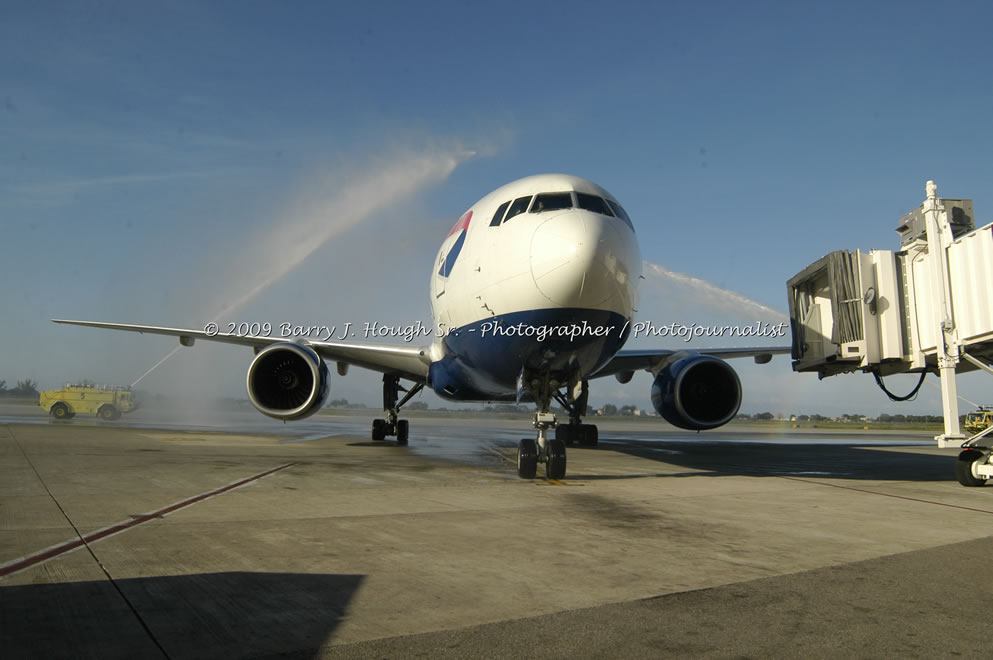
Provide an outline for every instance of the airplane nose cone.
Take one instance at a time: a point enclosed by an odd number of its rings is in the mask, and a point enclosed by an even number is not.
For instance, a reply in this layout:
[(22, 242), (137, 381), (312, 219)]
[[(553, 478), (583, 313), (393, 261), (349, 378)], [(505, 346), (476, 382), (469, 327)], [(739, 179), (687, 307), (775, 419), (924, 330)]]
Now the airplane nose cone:
[(541, 294), (557, 307), (601, 308), (611, 302), (615, 304), (629, 299), (630, 281), (624, 252), (626, 243), (614, 219), (575, 210), (550, 215), (534, 232), (530, 249), (531, 271), (536, 286)]

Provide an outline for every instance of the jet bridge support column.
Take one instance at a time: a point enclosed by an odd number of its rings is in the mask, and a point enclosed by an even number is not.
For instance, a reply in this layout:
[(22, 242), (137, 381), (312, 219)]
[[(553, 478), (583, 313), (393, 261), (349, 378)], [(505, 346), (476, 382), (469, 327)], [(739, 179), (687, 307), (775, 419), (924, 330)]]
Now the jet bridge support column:
[(926, 200), (924, 204), (924, 211), (928, 250), (931, 256), (933, 295), (937, 303), (934, 307), (938, 339), (936, 349), (942, 397), (944, 424), (944, 433), (936, 437), (939, 447), (961, 446), (966, 438), (960, 431), (956, 375), (956, 367), (960, 358), (961, 348), (952, 310), (947, 248), (954, 239), (944, 207), (937, 196), (937, 186), (933, 180), (926, 183)]

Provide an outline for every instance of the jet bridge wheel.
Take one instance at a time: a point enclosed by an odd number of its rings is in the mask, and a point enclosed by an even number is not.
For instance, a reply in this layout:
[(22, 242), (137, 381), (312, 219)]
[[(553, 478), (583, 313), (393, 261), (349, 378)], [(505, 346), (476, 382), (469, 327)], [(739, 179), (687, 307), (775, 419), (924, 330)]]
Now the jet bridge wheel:
[(976, 487), (985, 485), (988, 479), (976, 475), (974, 471), (975, 466), (986, 464), (988, 457), (988, 453), (974, 449), (967, 449), (960, 453), (956, 462), (955, 470), (957, 479), (961, 485), (968, 487)]
[(537, 445), (534, 439), (523, 439), (519, 442), (518, 453), (518, 474), (521, 479), (531, 479), (535, 478), (537, 469)]

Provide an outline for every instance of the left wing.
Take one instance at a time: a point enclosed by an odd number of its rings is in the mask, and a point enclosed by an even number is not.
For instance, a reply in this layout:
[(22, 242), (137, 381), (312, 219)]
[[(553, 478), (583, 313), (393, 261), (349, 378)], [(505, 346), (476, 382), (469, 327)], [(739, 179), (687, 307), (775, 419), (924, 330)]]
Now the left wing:
[(791, 353), (791, 347), (754, 347), (752, 348), (726, 348), (695, 350), (673, 350), (665, 349), (643, 350), (623, 350), (618, 352), (610, 362), (591, 377), (596, 378), (644, 370), (658, 374), (668, 363), (685, 356), (695, 354), (706, 355), (724, 359), (744, 357), (753, 357), (757, 363), (763, 364), (771, 360), (773, 355)]
[(391, 345), (364, 343), (317, 342), (304, 339), (242, 336), (224, 333), (210, 334), (201, 330), (87, 321), (52, 319), (52, 322), (149, 334), (155, 334), (178, 337), (182, 346), (192, 346), (196, 339), (249, 346), (258, 349), (277, 343), (300, 341), (327, 360), (396, 375), (417, 382), (424, 382), (427, 376), (430, 360), (428, 348), (408, 345)]

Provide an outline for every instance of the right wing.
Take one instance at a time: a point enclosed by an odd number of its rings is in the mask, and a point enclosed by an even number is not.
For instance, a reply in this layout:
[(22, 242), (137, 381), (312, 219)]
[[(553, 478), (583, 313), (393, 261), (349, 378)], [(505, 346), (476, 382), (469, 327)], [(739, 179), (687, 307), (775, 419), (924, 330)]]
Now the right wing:
[(756, 362), (763, 363), (768, 362), (773, 355), (791, 353), (791, 347), (752, 347), (748, 348), (676, 349), (621, 350), (607, 364), (591, 377), (596, 378), (630, 372), (645, 370), (656, 373), (666, 365), (668, 361), (690, 354), (702, 354), (724, 359), (747, 357), (754, 357)]
[[(417, 382), (424, 382), (427, 376), (430, 360), (428, 348), (406, 345), (392, 345), (365, 343), (318, 342), (301, 339), (302, 343), (311, 348), (326, 360), (399, 376)], [(192, 346), (196, 339), (248, 346), (258, 349), (277, 343), (298, 341), (290, 338), (254, 337), (223, 333), (211, 334), (201, 330), (87, 321), (52, 319), (56, 323), (178, 337), (183, 346)]]

